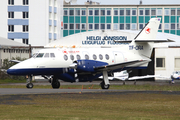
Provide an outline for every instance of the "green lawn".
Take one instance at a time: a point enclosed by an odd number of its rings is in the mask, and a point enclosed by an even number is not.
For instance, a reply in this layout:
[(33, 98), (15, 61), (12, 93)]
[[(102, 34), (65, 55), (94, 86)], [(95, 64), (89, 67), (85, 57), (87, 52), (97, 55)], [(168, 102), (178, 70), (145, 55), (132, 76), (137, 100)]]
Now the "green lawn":
[(135, 120), (180, 120), (180, 95), (160, 94), (155, 94), (147, 93), (149, 94), (137, 93), (116, 93), (112, 92), (108, 93), (104, 92), (102, 93), (93, 93), (71, 94), (51, 94), (47, 95), (41, 94), (43, 95), (24, 95), (0, 96), (0, 119), (17, 120), (15, 119), (22, 120), (45, 120), (43, 119), (50, 120), (89, 120), (117, 120), (122, 119), (122, 120), (126, 119)]

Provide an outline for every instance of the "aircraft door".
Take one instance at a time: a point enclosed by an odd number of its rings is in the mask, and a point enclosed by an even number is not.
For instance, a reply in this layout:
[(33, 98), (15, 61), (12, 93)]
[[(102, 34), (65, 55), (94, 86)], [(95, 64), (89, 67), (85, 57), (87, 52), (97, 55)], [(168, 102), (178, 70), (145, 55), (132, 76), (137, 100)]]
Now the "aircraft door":
[(120, 52), (113, 52), (114, 54), (114, 61), (115, 63), (119, 63), (124, 62), (124, 57), (122, 53)]

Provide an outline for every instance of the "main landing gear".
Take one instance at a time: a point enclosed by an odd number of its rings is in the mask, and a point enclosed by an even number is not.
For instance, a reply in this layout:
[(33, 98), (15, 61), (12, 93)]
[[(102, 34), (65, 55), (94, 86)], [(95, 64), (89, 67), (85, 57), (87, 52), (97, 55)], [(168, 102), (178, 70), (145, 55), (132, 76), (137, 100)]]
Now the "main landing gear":
[(33, 87), (33, 83), (31, 83), (32, 81), (32, 75), (29, 75), (27, 80), (26, 83), (27, 81), (26, 87), (30, 89), (34, 88)]
[(53, 79), (51, 83), (53, 89), (59, 89), (60, 85), (60, 83), (56, 77), (53, 77)]
[(100, 84), (102, 89), (109, 89), (110, 85), (108, 78), (108, 76), (107, 71), (103, 71), (103, 79), (104, 79)]

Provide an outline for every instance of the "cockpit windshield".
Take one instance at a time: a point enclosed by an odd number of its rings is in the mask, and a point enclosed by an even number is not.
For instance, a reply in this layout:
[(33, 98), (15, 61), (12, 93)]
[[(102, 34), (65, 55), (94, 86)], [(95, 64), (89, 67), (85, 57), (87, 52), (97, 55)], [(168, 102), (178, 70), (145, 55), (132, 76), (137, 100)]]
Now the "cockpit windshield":
[(43, 57), (44, 53), (39, 53), (36, 57), (36, 58), (40, 58)]

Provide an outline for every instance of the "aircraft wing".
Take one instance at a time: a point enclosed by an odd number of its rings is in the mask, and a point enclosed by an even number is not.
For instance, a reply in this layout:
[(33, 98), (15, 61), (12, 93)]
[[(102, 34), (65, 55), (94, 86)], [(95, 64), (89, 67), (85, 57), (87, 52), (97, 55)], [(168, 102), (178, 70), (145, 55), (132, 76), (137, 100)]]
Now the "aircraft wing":
[(142, 79), (149, 78), (160, 77), (160, 75), (147, 75), (145, 76), (136, 76), (128, 78), (128, 80), (133, 80)]
[(141, 65), (149, 62), (149, 60), (134, 60), (136, 61), (131, 61), (119, 63), (118, 64), (106, 65), (94, 68), (94, 70), (99, 71), (109, 71), (118, 69), (122, 68), (123, 69), (125, 67), (129, 67), (131, 65), (136, 64)]
[(23, 61), (21, 61), (15, 60), (11, 60), (8, 62), (12, 62), (19, 63)]

